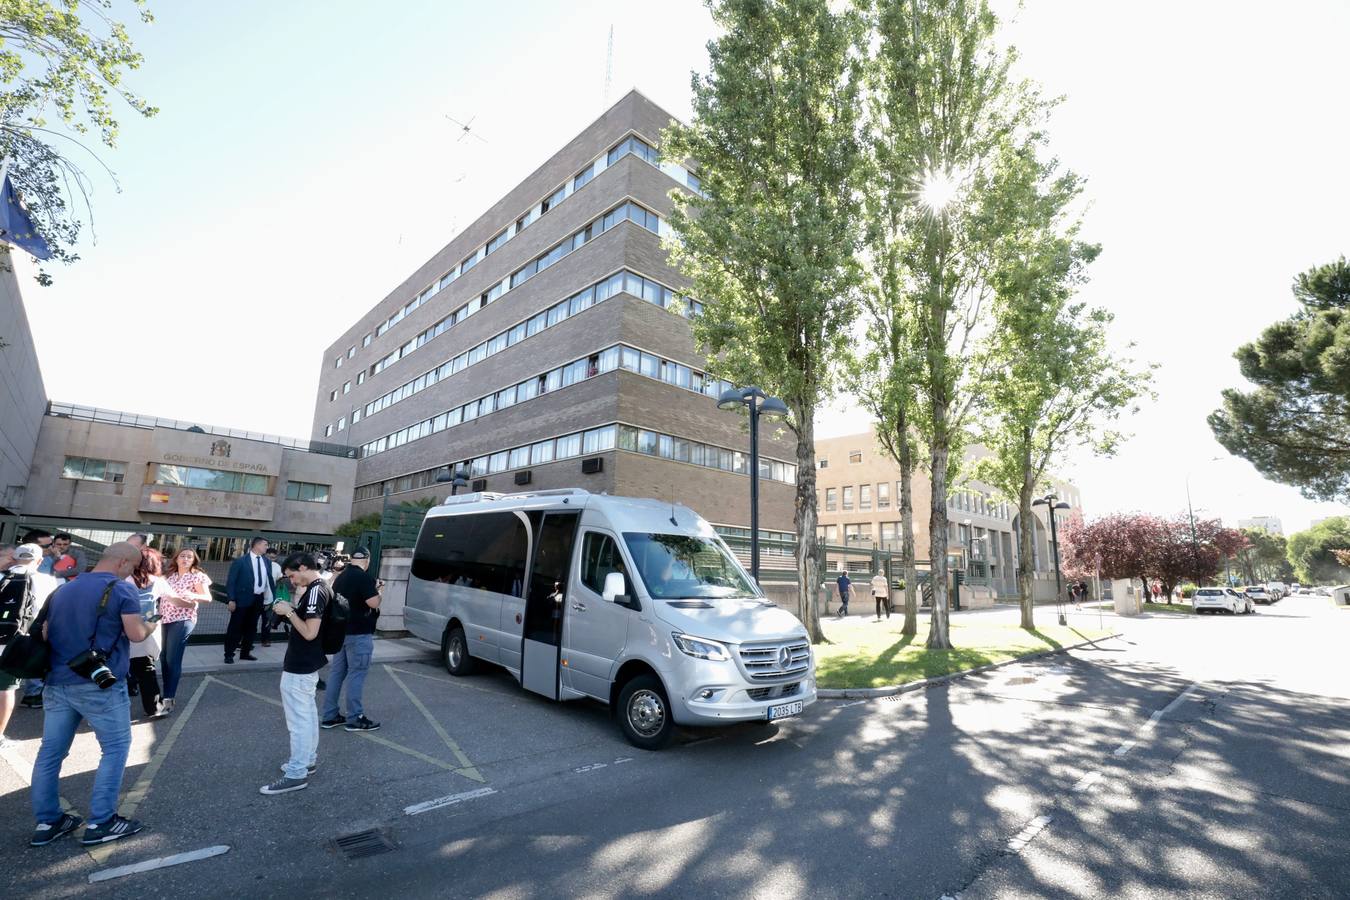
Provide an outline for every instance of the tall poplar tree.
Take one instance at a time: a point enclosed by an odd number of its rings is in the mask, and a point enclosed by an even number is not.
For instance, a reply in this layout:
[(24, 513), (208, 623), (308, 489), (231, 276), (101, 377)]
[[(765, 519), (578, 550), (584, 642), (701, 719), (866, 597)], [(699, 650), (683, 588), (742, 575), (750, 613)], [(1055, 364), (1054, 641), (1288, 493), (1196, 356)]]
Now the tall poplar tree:
[(1018, 576), (1022, 628), (1033, 629), (1033, 498), (1046, 485), (1051, 466), (1070, 449), (1086, 447), (1099, 454), (1112, 454), (1122, 436), (1110, 426), (1147, 389), (1149, 371), (1137, 371), (1108, 345), (1106, 332), (1112, 314), (1072, 301), (1073, 294), (1086, 280), (1086, 270), (1101, 248), (1078, 241), (1079, 225), (1069, 212), (1082, 191), (1081, 181), (1071, 172), (1058, 172), (1056, 163), (1037, 160), (1037, 141), (1030, 140), (1018, 147), (1006, 147), (999, 165), (1002, 191), (990, 201), (1003, 207), (998, 215), (1008, 226), (996, 241), (992, 274), (995, 323), (982, 351), (991, 376), (980, 403), (978, 438), (990, 454), (976, 462), (975, 477), (990, 484), (1018, 506)]
[(860, 143), (858, 139), (861, 63), (854, 50), (860, 43), (862, 18), (853, 10), (832, 11), (828, 0), (710, 0), (709, 7), (723, 34), (709, 44), (710, 72), (692, 79), (694, 121), (668, 129), (663, 142), (667, 156), (693, 159), (699, 168), (702, 196), (676, 196), (672, 257), (693, 282), (691, 293), (705, 305), (693, 328), (715, 374), (741, 384), (755, 384), (784, 400), (791, 413), (786, 425), (797, 438), (795, 514), (799, 614), (813, 642), (823, 641), (816, 599), (819, 583), (814, 414), (834, 392), (848, 331), (856, 316)]

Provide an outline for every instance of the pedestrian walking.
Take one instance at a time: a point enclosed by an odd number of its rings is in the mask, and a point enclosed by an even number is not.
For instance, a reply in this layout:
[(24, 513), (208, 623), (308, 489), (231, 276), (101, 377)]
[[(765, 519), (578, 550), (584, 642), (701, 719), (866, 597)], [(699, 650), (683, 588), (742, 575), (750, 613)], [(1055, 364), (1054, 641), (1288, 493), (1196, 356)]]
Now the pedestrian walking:
[(282, 565), (283, 577), (289, 577), (298, 596), (297, 602), (278, 601), (273, 607), (276, 615), (291, 624), (280, 683), (284, 714), (289, 736), (289, 759), (282, 767), (282, 777), (260, 788), (261, 794), (272, 795), (300, 790), (308, 786), (308, 778), (316, 768), (320, 721), (315, 699), (319, 671), (327, 662), (319, 637), (323, 613), (332, 596), (331, 589), (320, 577), (318, 563), (312, 554), (302, 552), (290, 555)]
[(881, 621), (881, 614), (884, 608), (886, 615), (888, 620), (891, 613), (891, 606), (889, 600), (889, 594), (890, 588), (888, 580), (882, 571), (878, 571), (871, 580), (871, 591), (874, 597), (877, 621)]
[(232, 563), (227, 576), (227, 594), (230, 613), (224, 648), (224, 663), (234, 664), (236, 649), (241, 660), (252, 661), (257, 660), (252, 654), (254, 638), (258, 631), (258, 619), (268, 596), (275, 594), (275, 585), (270, 564), (265, 555), (268, 545), (266, 538), (254, 537), (250, 543), (249, 551)]
[[(129, 651), (130, 659), (127, 689), (130, 695), (139, 696), (146, 718), (160, 718), (168, 713), (163, 708), (156, 660), (162, 653), (157, 633), (152, 633), (143, 640), (131, 642)], [(162, 555), (156, 550), (143, 546), (141, 563), (129, 579), (137, 591), (142, 619), (147, 622), (158, 622), (162, 615), (159, 611), (160, 602), (173, 592), (162, 575)]]
[(164, 712), (171, 713), (174, 708), (177, 688), (182, 674), (182, 662), (187, 642), (197, 622), (199, 605), (211, 602), (210, 586), (211, 580), (201, 567), (197, 553), (192, 548), (184, 548), (175, 554), (166, 570), (165, 579), (172, 593), (161, 599), (159, 610), (162, 616), (162, 663)]
[[(37, 618), (47, 600), (58, 586), (55, 577), (38, 572), (44, 554), (42, 548), (36, 544), (25, 544), (11, 549), (6, 555), (9, 563), (0, 577), (0, 648), (15, 634), (24, 633)], [(4, 733), (13, 712), (20, 682), (19, 678), (0, 671), (0, 747), (7, 743)], [(42, 683), (39, 679), (39, 693), (35, 709), (42, 707), (40, 690)]]
[(837, 617), (841, 618), (848, 615), (848, 608), (849, 596), (851, 589), (851, 582), (846, 572), (842, 572), (837, 581), (837, 588), (839, 593), (841, 606)]
[[(346, 599), (350, 610), (343, 647), (332, 659), (324, 697), (325, 701), (321, 729), (331, 729), (343, 724), (349, 732), (377, 730), (381, 725), (365, 716), (363, 704), (363, 688), (373, 655), (375, 626), (379, 615), (382, 584), (367, 573), (371, 558), (365, 549), (359, 549), (351, 555), (350, 562), (335, 578), (332, 586), (334, 593)], [(347, 689), (347, 714), (342, 714), (340, 710), (344, 681)]]
[(94, 569), (59, 589), (44, 610), (45, 630), (52, 660), (44, 700), (44, 729), (31, 780), (32, 805), (37, 825), (30, 844), (40, 847), (76, 830), (83, 820), (76, 814), (62, 812), (59, 795), (60, 772), (81, 721), (88, 721), (102, 750), (90, 798), (89, 821), (80, 843), (92, 846), (120, 839), (141, 831), (142, 823), (118, 815), (117, 804), (131, 741), (129, 699), (124, 685), (129, 671), (129, 641), (146, 639), (156, 627), (143, 621), (137, 591), (126, 580), (142, 562), (141, 551), (127, 542), (110, 545)]

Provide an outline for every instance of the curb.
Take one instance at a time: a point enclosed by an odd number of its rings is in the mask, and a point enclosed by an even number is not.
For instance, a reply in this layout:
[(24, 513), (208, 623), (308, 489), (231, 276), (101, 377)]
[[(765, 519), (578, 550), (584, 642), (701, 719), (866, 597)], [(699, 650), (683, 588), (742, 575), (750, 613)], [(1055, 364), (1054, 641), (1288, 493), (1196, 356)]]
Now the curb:
[(1040, 651), (1011, 659), (956, 672), (903, 684), (873, 688), (851, 688), (835, 689), (817, 688), (816, 695), (818, 699), (869, 699), (892, 696), (916, 691), (1017, 663), (1048, 657), (1122, 636), (1123, 632), (1116, 632), (1094, 640), (1089, 640), (1055, 649)]

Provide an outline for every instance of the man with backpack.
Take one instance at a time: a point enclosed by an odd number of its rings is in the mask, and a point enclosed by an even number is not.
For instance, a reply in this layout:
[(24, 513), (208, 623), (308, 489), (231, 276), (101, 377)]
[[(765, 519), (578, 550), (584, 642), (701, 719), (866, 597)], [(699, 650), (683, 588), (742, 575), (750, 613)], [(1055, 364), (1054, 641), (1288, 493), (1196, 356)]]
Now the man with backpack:
[[(260, 788), (261, 794), (272, 795), (301, 790), (308, 786), (308, 777), (316, 769), (319, 734), (319, 717), (315, 699), (319, 671), (327, 662), (321, 632), (327, 612), (331, 627), (333, 596), (332, 590), (322, 578), (318, 562), (311, 553), (293, 553), (282, 564), (283, 576), (291, 580), (296, 598), (294, 602), (279, 600), (273, 605), (273, 614), (291, 625), (280, 683), (284, 714), (289, 735), (290, 757), (282, 767), (282, 777)], [(345, 637), (345, 616), (341, 625)]]
[[(13, 550), (10, 566), (0, 577), (0, 652), (9, 639), (18, 633), (25, 632), (37, 616), (46, 600), (58, 585), (55, 577), (38, 571), (45, 554), (43, 548), (36, 544), (23, 544)], [(7, 743), (4, 733), (13, 712), (20, 679), (0, 671), (0, 747)]]
[[(323, 718), (320, 724), (325, 731), (342, 725), (346, 731), (374, 731), (381, 726), (364, 715), (363, 698), (364, 682), (373, 657), (375, 628), (381, 601), (381, 584), (367, 573), (370, 557), (367, 549), (359, 548), (351, 556), (350, 561), (335, 578), (332, 585), (335, 595), (343, 597), (349, 605), (349, 615), (344, 643), (334, 656), (325, 695)], [(344, 681), (347, 689), (347, 716), (341, 714), (340, 703)]]

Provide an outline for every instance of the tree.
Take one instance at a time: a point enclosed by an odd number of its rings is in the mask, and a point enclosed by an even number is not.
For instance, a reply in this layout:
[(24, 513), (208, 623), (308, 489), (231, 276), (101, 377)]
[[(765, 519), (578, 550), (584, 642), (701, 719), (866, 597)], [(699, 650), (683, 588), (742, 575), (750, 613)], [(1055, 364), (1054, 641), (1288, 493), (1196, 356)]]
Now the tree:
[(1162, 521), (1156, 517), (1134, 513), (1107, 515), (1089, 523), (1079, 520), (1069, 522), (1060, 534), (1061, 553), (1066, 571), (1083, 572), (1098, 572), (1106, 579), (1141, 580), (1147, 597), (1147, 579), (1160, 538)]
[(1287, 559), (1287, 542), (1283, 535), (1274, 534), (1262, 529), (1241, 529), (1247, 543), (1237, 552), (1236, 563), (1246, 582), (1250, 584), (1260, 584), (1275, 581), (1285, 582), (1293, 579), (1293, 570)]
[(1237, 554), (1246, 540), (1237, 530), (1224, 528), (1218, 519), (1192, 519), (1187, 515), (1180, 515), (1171, 519), (1161, 521), (1147, 574), (1160, 582), (1164, 594), (1170, 603), (1173, 589), (1186, 578), (1198, 585), (1214, 580), (1224, 566), (1224, 562)]
[(991, 379), (982, 399), (978, 440), (990, 453), (975, 464), (975, 475), (1018, 505), (1019, 564), (1018, 571), (1022, 628), (1033, 629), (1033, 498), (1046, 484), (1050, 468), (1068, 449), (1084, 447), (1103, 455), (1112, 455), (1122, 435), (1108, 426), (1147, 389), (1149, 371), (1136, 372), (1108, 346), (1106, 332), (1112, 314), (1071, 301), (1072, 294), (1086, 279), (1086, 266), (1098, 255), (1099, 247), (1077, 241), (1078, 222), (1066, 220), (1068, 210), (1081, 193), (1081, 181), (1070, 172), (1058, 173), (1056, 163), (1036, 160), (1036, 144), (1031, 142), (1005, 155), (1005, 190), (995, 199), (1008, 207), (1004, 214), (1012, 226), (998, 240), (992, 277), (995, 288), (995, 325), (983, 350)]
[[(334, 530), (334, 534), (339, 537), (350, 538), (359, 538), (364, 531), (380, 531), (383, 521), (383, 510), (363, 515), (340, 525)], [(440, 501), (435, 497), (424, 497), (398, 504), (392, 508), (412, 512), (425, 512), (436, 505)]]
[(715, 374), (741, 384), (755, 384), (782, 399), (791, 411), (786, 425), (797, 439), (795, 513), (800, 616), (813, 642), (823, 641), (816, 599), (819, 582), (814, 412), (833, 393), (846, 338), (856, 314), (860, 147), (857, 134), (861, 62), (853, 51), (859, 42), (861, 19), (854, 11), (832, 12), (828, 0), (708, 0), (714, 19), (725, 33), (709, 44), (710, 73), (692, 80), (694, 121), (672, 126), (663, 138), (666, 156), (697, 159), (703, 196), (676, 194), (671, 223), (677, 237), (670, 245), (673, 259), (690, 278), (704, 309), (692, 326)]
[(1298, 487), (1308, 498), (1326, 500), (1350, 497), (1350, 263), (1343, 257), (1335, 262), (1311, 269), (1297, 277), (1292, 290), (1301, 307), (1294, 316), (1267, 327), (1256, 341), (1243, 346), (1235, 353), (1243, 376), (1257, 387), (1247, 394), (1232, 388), (1223, 392), (1223, 406), (1207, 419), (1218, 441), (1233, 454), (1249, 459), (1264, 476)]
[(873, 127), (882, 135), (884, 176), (900, 209), (889, 229), (898, 268), (905, 275), (899, 298), (910, 329), (917, 364), (914, 425), (926, 446), (932, 488), (929, 523), (933, 602), (928, 647), (950, 648), (948, 625), (947, 490), (966, 438), (968, 416), (987, 378), (987, 369), (969, 362), (977, 342), (989, 326), (990, 271), (994, 243), (1010, 225), (997, 198), (1006, 187), (996, 164), (1014, 134), (1029, 128), (1045, 108), (1027, 87), (1008, 78), (1011, 56), (995, 44), (997, 20), (985, 0), (875, 0), (875, 38), (861, 53), (873, 57)]
[(1288, 560), (1298, 581), (1305, 584), (1343, 583), (1350, 578), (1350, 567), (1344, 566), (1334, 551), (1350, 547), (1350, 517), (1334, 517), (1325, 520), (1304, 531), (1295, 533), (1288, 538)]
[[(80, 191), (87, 209), (88, 177), (67, 153), (71, 147), (85, 151), (102, 166), (102, 160), (78, 138), (93, 131), (105, 148), (115, 148), (120, 125), (114, 107), (114, 94), (139, 115), (150, 117), (158, 111), (123, 84), (124, 75), (140, 67), (143, 56), (135, 50), (124, 25), (109, 16), (115, 0), (0, 0), (0, 155), (10, 160), (9, 176), (28, 207), (36, 228), (52, 250), (52, 258), (67, 262), (77, 259), (73, 252), (83, 221), (73, 209), (72, 190)], [(141, 0), (133, 0), (142, 23), (154, 21)], [(39, 283), (50, 284), (50, 275), (39, 268)], [(53, 115), (63, 130), (48, 128)]]

